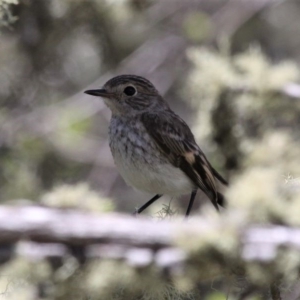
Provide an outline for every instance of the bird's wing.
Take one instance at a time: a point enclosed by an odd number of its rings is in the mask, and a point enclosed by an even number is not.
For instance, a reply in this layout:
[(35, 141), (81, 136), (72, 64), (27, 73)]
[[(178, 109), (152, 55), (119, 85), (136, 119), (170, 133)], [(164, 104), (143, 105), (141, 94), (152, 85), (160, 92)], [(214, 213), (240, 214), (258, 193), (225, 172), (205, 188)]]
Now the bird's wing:
[[(195, 184), (197, 186), (207, 194), (214, 206), (218, 209), (218, 192), (217, 192), (215, 176), (219, 179), (216, 175), (217, 172), (213, 169), (204, 154), (196, 143), (193, 135), (187, 124), (178, 116), (172, 112), (161, 112), (157, 113), (145, 113), (141, 115), (141, 120), (148, 133), (153, 139), (160, 150), (169, 160), (173, 165), (181, 169)], [(226, 181), (218, 174), (225, 183)]]

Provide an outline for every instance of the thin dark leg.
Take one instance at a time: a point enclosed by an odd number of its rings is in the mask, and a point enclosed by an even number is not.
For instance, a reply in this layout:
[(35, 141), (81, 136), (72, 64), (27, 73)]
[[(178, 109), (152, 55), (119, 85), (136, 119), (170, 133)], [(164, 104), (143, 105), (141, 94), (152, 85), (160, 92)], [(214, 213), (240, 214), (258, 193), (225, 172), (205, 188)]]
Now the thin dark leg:
[(196, 197), (197, 189), (192, 191), (189, 203), (185, 217), (187, 218), (189, 215), (193, 205), (195, 197)]
[(153, 203), (161, 197), (164, 195), (158, 194), (156, 195), (152, 198), (139, 208), (135, 210), (133, 214), (135, 214), (133, 215), (139, 214), (143, 211)]

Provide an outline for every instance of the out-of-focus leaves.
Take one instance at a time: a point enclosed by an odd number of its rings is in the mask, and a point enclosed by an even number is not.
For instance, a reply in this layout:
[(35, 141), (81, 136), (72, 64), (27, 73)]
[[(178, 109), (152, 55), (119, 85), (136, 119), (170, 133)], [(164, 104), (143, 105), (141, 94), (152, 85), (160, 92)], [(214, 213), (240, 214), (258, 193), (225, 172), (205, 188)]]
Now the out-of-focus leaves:
[(82, 183), (75, 185), (66, 185), (58, 186), (51, 191), (47, 193), (42, 197), (41, 202), (45, 205), (52, 207), (67, 208), (78, 208), (85, 211), (100, 212), (105, 212), (113, 210), (113, 204), (110, 199), (105, 198), (100, 196), (97, 192), (91, 190), (86, 184)]
[(9, 25), (17, 20), (17, 17), (13, 16), (12, 12), (11, 11), (11, 5), (16, 5), (20, 2), (17, 0), (0, 0), (0, 29), (2, 25), (3, 26), (9, 26)]
[(183, 22), (183, 29), (186, 36), (190, 39), (195, 42), (200, 42), (208, 38), (210, 34), (212, 29), (212, 25), (208, 15), (205, 14), (200, 12), (193, 12), (186, 16), (186, 18)]

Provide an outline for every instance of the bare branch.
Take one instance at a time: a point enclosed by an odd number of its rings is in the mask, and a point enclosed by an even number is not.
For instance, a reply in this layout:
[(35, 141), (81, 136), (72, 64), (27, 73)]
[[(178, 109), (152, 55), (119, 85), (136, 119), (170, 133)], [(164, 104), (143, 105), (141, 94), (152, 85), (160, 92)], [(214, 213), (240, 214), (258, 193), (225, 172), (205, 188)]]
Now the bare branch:
[[(182, 263), (190, 256), (186, 250), (179, 247), (176, 241), (176, 236), (188, 236), (192, 241), (207, 235), (213, 229), (220, 230), (220, 237), (225, 226), (219, 222), (211, 223), (204, 219), (187, 222), (180, 221), (158, 222), (141, 217), (137, 218), (119, 214), (111, 214), (99, 215), (73, 210), (62, 210), (36, 206), (28, 207), (15, 207), (1, 206), (0, 211), (0, 248), (4, 250), (5, 246), (17, 243), (14, 251), (19, 255), (38, 259), (45, 257), (62, 257), (69, 253), (71, 247), (84, 247), (86, 257), (91, 257), (124, 259), (134, 265), (146, 265), (153, 263), (161, 267), (172, 267)], [(238, 260), (264, 262), (273, 262), (276, 258), (277, 251), (283, 244), (286, 248), (300, 250), (300, 229), (274, 225), (270, 226), (254, 225), (240, 231), (238, 244), (241, 248), (241, 256), (235, 258)], [(7, 256), (5, 251), (0, 251), (0, 257)], [(226, 262), (226, 253), (222, 253), (224, 257)]]

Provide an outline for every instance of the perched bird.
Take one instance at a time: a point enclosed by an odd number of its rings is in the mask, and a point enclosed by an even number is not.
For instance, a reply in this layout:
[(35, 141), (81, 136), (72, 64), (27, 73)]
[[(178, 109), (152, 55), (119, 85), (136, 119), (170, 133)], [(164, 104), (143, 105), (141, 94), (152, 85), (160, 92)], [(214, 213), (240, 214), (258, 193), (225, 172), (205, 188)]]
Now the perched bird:
[(198, 187), (206, 194), (216, 209), (219, 210), (219, 205), (224, 206), (224, 196), (217, 191), (217, 180), (227, 186), (226, 180), (213, 168), (200, 148), (197, 144), (191, 131), (187, 124), (177, 115), (172, 110), (150, 81), (142, 77), (133, 75), (121, 75), (108, 80), (101, 89), (87, 90), (86, 94), (102, 97), (112, 113), (109, 129), (110, 147), (117, 168), (127, 184), (139, 190), (156, 194), (155, 196), (135, 211), (135, 213), (140, 213), (164, 194), (175, 196), (191, 193), (190, 201), (187, 209), (186, 216), (190, 213)]

